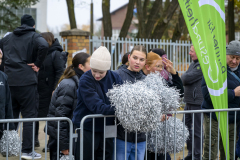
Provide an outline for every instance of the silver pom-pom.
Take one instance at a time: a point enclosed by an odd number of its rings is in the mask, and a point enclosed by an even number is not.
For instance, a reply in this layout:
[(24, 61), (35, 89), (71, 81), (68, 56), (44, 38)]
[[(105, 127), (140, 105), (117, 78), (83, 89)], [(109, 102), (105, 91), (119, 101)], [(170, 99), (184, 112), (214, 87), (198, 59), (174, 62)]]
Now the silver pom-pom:
[[(150, 152), (154, 152), (155, 154), (155, 149), (157, 146), (157, 153), (161, 153), (165, 154), (165, 145), (166, 147), (166, 153), (168, 152), (169, 154), (174, 153), (174, 146), (176, 149), (176, 153), (177, 153), (183, 150), (184, 145), (189, 136), (189, 132), (187, 128), (183, 123), (182, 121), (176, 118), (176, 129), (175, 126), (175, 118), (173, 117), (169, 117), (169, 119), (158, 124), (157, 130), (152, 131), (148, 133), (147, 140), (147, 148)], [(175, 131), (176, 133), (176, 134), (174, 138)], [(157, 144), (156, 142), (157, 139)]]
[(166, 82), (159, 73), (155, 72), (157, 73), (152, 73), (147, 76), (143, 81), (147, 86), (150, 89), (154, 90), (159, 97), (162, 104), (162, 111), (164, 112), (175, 111), (180, 106), (179, 99), (180, 95), (178, 90), (174, 87), (169, 87), (166, 83)]
[(109, 90), (107, 94), (111, 102), (111, 106), (115, 106), (115, 113), (122, 126), (130, 132), (135, 131), (146, 132), (156, 128), (157, 124), (160, 120), (161, 110), (161, 103), (158, 95), (152, 90), (148, 88), (144, 82), (140, 81), (134, 84), (130, 83), (125, 83), (122, 85), (113, 86), (113, 89)]
[(3, 156), (6, 156), (7, 148), (7, 143), (8, 145), (8, 156), (17, 156), (19, 155), (20, 147), (21, 144), (19, 136), (17, 132), (17, 131), (14, 130), (10, 131), (4, 130), (3, 133), (3, 135), (0, 141), (0, 151)]
[[(70, 156), (68, 155), (64, 155), (59, 159), (62, 160), (70, 160)], [(72, 160), (74, 160), (74, 156), (72, 154)]]

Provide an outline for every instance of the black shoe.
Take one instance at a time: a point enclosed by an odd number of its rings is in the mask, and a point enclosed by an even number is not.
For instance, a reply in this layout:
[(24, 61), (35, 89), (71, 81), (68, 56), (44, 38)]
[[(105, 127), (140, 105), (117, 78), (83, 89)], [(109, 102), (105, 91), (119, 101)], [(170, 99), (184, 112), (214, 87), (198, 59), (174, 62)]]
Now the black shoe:
[(36, 140), (35, 143), (35, 147), (40, 147), (40, 144), (38, 140)]
[[(42, 150), (42, 152), (45, 152), (45, 146)], [(49, 152), (49, 148), (47, 146), (47, 152)]]
[[(186, 160), (192, 160), (192, 155), (188, 155), (183, 159)], [(183, 160), (182, 158), (181, 160)]]

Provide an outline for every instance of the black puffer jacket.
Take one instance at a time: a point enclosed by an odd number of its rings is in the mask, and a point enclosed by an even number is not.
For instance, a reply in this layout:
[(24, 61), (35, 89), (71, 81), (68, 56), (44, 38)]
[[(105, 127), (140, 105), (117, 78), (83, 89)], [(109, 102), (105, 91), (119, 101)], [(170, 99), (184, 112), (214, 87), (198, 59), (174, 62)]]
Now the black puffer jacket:
[(46, 117), (48, 112), (49, 106), (49, 104), (51, 100), (52, 93), (55, 88), (57, 84), (59, 79), (63, 73), (65, 68), (65, 62), (61, 57), (61, 52), (63, 51), (62, 47), (59, 43), (58, 39), (55, 39), (55, 41), (49, 49), (46, 57), (38, 73), (38, 86), (39, 100), (39, 104), (38, 117)]
[(29, 63), (34, 63), (37, 67), (41, 67), (46, 55), (49, 46), (45, 39), (39, 34), (35, 32), (35, 28), (26, 25), (22, 25), (14, 30), (14, 32), (0, 40), (0, 47), (3, 52), (4, 67), (5, 65), (4, 71), (8, 76), (8, 80), (9, 86), (25, 86), (30, 85), (37, 84), (38, 80), (37, 79), (37, 73), (32, 70), (31, 66), (26, 65)]
[[(49, 108), (48, 117), (67, 117), (71, 119), (72, 117), (73, 110), (75, 109), (77, 102), (77, 90), (79, 81), (79, 77), (76, 75), (68, 79), (64, 79), (60, 82), (53, 95), (50, 104)], [(59, 147), (60, 151), (64, 150), (69, 149), (69, 133), (70, 135), (69, 125), (67, 121), (61, 121), (60, 124), (60, 136), (59, 143), (60, 143)], [(48, 125), (47, 131), (50, 136), (55, 139), (57, 139), (58, 127), (58, 123), (55, 121), (50, 121)]]
[[(9, 88), (7, 79), (8, 79), (7, 75), (1, 71), (0, 72), (0, 119), (13, 119), (12, 103), (11, 99), (11, 95), (10, 90)], [(14, 129), (15, 127), (13, 123), (10, 123), (9, 128), (10, 129)], [(0, 132), (4, 131), (3, 124), (0, 124)], [(7, 126), (6, 124), (5, 126)], [(1, 132), (0, 134), (1, 136)]]

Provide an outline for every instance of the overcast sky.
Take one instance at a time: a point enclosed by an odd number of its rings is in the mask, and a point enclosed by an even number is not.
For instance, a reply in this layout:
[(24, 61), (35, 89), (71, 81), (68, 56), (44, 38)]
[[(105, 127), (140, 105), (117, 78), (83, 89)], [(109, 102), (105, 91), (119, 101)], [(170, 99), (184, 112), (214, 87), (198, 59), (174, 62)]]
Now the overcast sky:
[[(47, 24), (50, 30), (51, 31), (56, 30), (58, 27), (58, 31), (65, 24), (69, 24), (69, 20), (68, 15), (66, 0), (48, 0), (47, 3), (47, 13)], [(88, 25), (90, 24), (90, 6), (91, 0), (74, 0), (75, 2), (75, 13), (77, 25), (82, 26), (83, 24)], [(101, 4), (102, 0), (93, 0), (94, 8), (94, 23), (98, 23), (97, 24), (99, 27), (101, 23), (95, 20), (102, 17), (102, 6)], [(127, 3), (128, 3), (128, 0), (110, 0), (110, 11), (112, 11), (118, 8)]]

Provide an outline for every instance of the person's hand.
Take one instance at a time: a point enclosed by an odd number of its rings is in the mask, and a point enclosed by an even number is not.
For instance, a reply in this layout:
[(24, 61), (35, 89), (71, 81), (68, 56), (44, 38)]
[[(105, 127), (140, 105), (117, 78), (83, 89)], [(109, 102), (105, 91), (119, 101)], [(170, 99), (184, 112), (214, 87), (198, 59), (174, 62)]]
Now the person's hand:
[(34, 71), (37, 72), (39, 71), (39, 67), (38, 67), (33, 63), (31, 63), (27, 65), (31, 66)]
[(165, 121), (167, 119), (168, 121), (169, 117), (164, 114), (161, 116), (161, 121)]
[(240, 86), (236, 87), (234, 90), (235, 96), (238, 96), (239, 98), (240, 94)]
[(60, 151), (65, 155), (69, 155), (69, 149), (65, 150)]
[(176, 70), (174, 69), (173, 64), (171, 61), (166, 58), (162, 58), (166, 61), (162, 61), (165, 65), (166, 66), (166, 70), (170, 73), (175, 75), (176, 74)]

